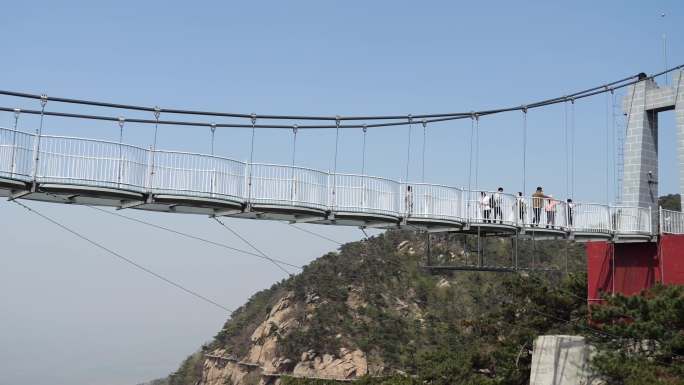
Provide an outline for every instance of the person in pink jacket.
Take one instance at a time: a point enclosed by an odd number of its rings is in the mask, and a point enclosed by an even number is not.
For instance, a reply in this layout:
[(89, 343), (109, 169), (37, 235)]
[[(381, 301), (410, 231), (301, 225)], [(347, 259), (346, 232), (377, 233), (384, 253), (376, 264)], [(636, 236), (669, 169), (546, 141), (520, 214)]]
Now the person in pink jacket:
[(547, 221), (546, 228), (549, 228), (550, 225), (553, 228), (555, 228), (555, 222), (556, 206), (557, 206), (559, 202), (553, 198), (552, 194), (551, 196), (550, 194), (546, 200), (545, 209), (547, 217)]

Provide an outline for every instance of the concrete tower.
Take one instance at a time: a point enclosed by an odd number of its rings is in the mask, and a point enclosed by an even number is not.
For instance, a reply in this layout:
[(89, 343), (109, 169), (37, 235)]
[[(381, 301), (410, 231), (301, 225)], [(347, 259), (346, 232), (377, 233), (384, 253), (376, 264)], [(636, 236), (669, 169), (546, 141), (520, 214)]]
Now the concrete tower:
[(627, 118), (627, 125), (624, 146), (624, 167), (622, 203), (629, 205), (637, 205), (651, 208), (654, 220), (653, 229), (657, 229), (658, 219), (658, 126), (658, 112), (675, 109), (676, 118), (679, 167), (679, 177), (680, 193), (684, 191), (684, 69), (674, 73), (672, 86), (660, 86), (652, 79), (645, 79), (628, 88), (623, 100), (623, 108)]

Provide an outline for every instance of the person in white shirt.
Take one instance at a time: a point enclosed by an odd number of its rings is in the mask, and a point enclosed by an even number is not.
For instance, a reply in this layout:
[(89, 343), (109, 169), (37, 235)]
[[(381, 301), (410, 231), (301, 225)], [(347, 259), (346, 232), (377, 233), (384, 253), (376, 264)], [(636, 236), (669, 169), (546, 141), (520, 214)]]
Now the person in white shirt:
[(499, 187), (493, 195), (491, 205), (493, 209), (493, 215), (494, 223), (498, 218), (501, 225), (502, 221), (502, 214), (503, 192), (503, 188)]
[(486, 192), (482, 191), (481, 194), (480, 204), (482, 211), (484, 221), (482, 222), (486, 223), (490, 223), (491, 222), (490, 218), (491, 212), (491, 196), (487, 195)]

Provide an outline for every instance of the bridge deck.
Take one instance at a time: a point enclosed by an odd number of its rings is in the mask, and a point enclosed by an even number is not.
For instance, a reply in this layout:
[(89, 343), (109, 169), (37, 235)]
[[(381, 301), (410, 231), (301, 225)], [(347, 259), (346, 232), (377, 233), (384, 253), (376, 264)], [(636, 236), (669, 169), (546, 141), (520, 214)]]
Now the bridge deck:
[[(404, 227), (434, 232), (447, 231), (502, 235), (520, 233), (530, 236), (553, 239), (568, 237), (575, 240), (618, 239), (625, 241), (647, 241), (652, 238), (651, 211), (646, 208), (585, 203), (569, 204), (558, 200), (515, 196), (503, 193), (475, 191), (437, 184), (400, 182), (373, 176), (332, 173), (302, 167), (268, 164), (251, 164), (211, 155), (147, 149), (108, 141), (45, 135), (39, 136), (0, 127), (0, 196), (60, 203), (96, 205), (166, 212), (292, 221), (296, 222), (389, 228)], [(673, 212), (667, 215), (670, 230), (682, 230), (682, 216)]]

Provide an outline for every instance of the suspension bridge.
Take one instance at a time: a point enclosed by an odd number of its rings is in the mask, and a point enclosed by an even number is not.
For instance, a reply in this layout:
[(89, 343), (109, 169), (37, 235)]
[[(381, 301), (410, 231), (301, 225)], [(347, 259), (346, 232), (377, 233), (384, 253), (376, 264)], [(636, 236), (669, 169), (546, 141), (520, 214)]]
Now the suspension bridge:
[[(480, 235), (523, 236), (535, 239), (564, 239), (577, 242), (602, 241), (613, 243), (654, 243), (665, 234), (684, 234), (684, 214), (658, 207), (657, 113), (674, 109), (677, 117), (680, 162), (684, 164), (684, 72), (683, 65), (650, 76), (642, 73), (581, 91), (524, 105), (477, 111), (430, 114), (379, 116), (339, 116), (271, 115), (168, 109), (65, 98), (11, 91), (0, 91), (0, 95), (21, 100), (29, 99), (39, 103), (40, 109), (21, 109), (3, 105), (0, 110), (14, 114), (14, 127), (0, 127), (0, 195), (11, 201), (18, 199), (163, 212), (206, 215), (215, 218), (230, 217), (384, 229), (404, 228), (428, 232), (457, 232)], [(557, 104), (573, 105), (600, 94), (614, 95), (617, 90), (624, 90), (621, 106), (626, 120), (623, 145), (624, 169), (621, 173), (621, 199), (613, 205), (555, 199), (541, 191), (513, 195), (472, 185), (473, 143), (481, 119), (491, 115), (516, 112), (522, 113), (524, 144), (527, 136), (527, 115), (533, 110)], [(418, 182), (408, 181), (408, 160), (405, 180), (397, 180), (365, 174), (365, 139), (367, 130), (391, 126), (407, 126), (410, 134), (413, 125), (422, 126), (424, 131), (432, 124), (459, 119), (471, 120), (471, 130), (468, 187), (427, 183), (424, 179), (425, 146), (423, 142), (423, 177)], [(335, 130), (334, 167), (328, 171), (297, 166), (294, 155), (298, 130)], [(157, 148), (158, 127), (164, 125), (210, 128), (212, 144), (210, 155)], [(293, 155), (291, 164), (266, 164), (253, 161), (254, 135), (257, 129), (290, 129), (293, 135)], [(45, 117), (76, 120), (115, 122), (120, 128), (119, 142), (44, 133)], [(364, 135), (363, 168), (360, 174), (338, 173), (338, 146), (340, 129), (361, 129)], [(250, 160), (241, 161), (214, 154), (214, 133), (217, 128), (251, 128)], [(150, 113), (154, 119), (128, 119), (118, 116), (80, 114), (46, 109), (48, 105), (70, 104), (112, 110)], [(154, 140), (149, 147), (127, 144), (122, 140), (126, 123), (154, 125)], [(37, 115), (41, 119), (34, 132), (19, 131), (18, 122), (23, 114)], [(226, 122), (160, 119), (179, 115), (205, 119), (231, 119)], [(656, 76), (674, 73), (672, 85), (657, 85)], [(527, 150), (523, 147), (523, 187), (526, 183)], [(684, 167), (680, 167), (680, 185), (684, 190)]]

